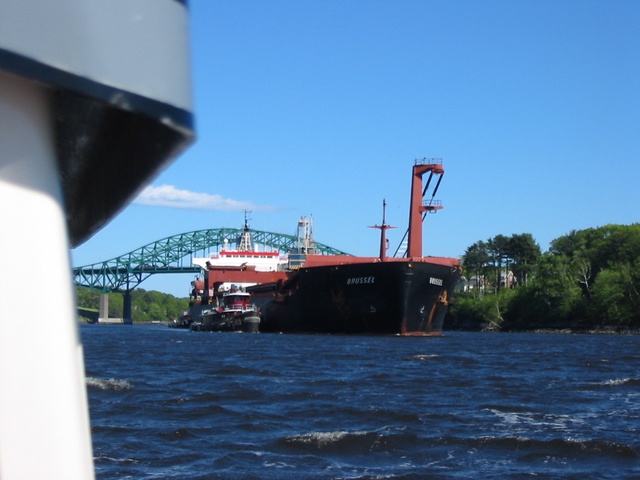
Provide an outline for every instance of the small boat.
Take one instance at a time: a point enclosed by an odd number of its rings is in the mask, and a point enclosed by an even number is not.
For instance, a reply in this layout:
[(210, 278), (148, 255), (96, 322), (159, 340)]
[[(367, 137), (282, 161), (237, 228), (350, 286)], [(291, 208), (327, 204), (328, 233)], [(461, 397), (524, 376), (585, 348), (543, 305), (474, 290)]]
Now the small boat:
[[(203, 278), (199, 277), (192, 281), (188, 313), (192, 331), (239, 331), (238, 328), (228, 328), (227, 321), (233, 312), (234, 316), (240, 313), (252, 327), (259, 325), (260, 317), (256, 307), (250, 308), (256, 298), (247, 292), (246, 288), (264, 283), (272, 283), (286, 278), (285, 268), (289, 259), (277, 251), (260, 250), (253, 240), (245, 210), (244, 229), (234, 242), (225, 239), (223, 247), (220, 251), (205, 257), (192, 257), (192, 263), (202, 269)], [(247, 307), (240, 312), (230, 306), (246, 303)], [(249, 300), (231, 299), (232, 293), (241, 298), (246, 296)], [(224, 328), (213, 328), (213, 324), (225, 324)], [(219, 318), (220, 308), (223, 308), (224, 319)], [(235, 249), (231, 244), (235, 243)]]
[(244, 288), (233, 285), (230, 290), (222, 293), (218, 307), (202, 310), (199, 320), (191, 322), (191, 331), (205, 331), (238, 332), (257, 333), (259, 330), (260, 318), (260, 314), (256, 306), (251, 302), (251, 294), (247, 292)]
[(177, 318), (168, 323), (168, 328), (173, 328), (190, 329), (192, 322), (192, 317), (188, 311), (186, 311)]

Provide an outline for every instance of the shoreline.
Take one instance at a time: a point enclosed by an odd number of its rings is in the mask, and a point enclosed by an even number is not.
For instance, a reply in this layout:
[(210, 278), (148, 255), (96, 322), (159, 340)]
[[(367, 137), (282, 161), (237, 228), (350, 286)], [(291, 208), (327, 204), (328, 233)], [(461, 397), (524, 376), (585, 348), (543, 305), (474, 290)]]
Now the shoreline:
[[(493, 328), (479, 328), (475, 329), (469, 328), (463, 328), (443, 329), (443, 334), (450, 332), (471, 332), (494, 333), (519, 333), (542, 334), (604, 335), (640, 335), (640, 329), (617, 327), (610, 326), (605, 327), (586, 329), (556, 328), (558, 329), (548, 328), (516, 329), (510, 330), (502, 330)], [(169, 322), (163, 321), (140, 321), (142, 322), (133, 321), (133, 325), (150, 326), (168, 326)], [(100, 325), (124, 325), (124, 323), (101, 322)], [(78, 323), (85, 324), (92, 324), (92, 322), (88, 322), (82, 319)]]
[(591, 335), (640, 335), (640, 329), (629, 329), (618, 327), (600, 327), (602, 328), (582, 329), (560, 328), (556, 329), (548, 328), (519, 329), (505, 330), (485, 328), (475, 329), (457, 329), (443, 330), (443, 333), (450, 332), (472, 332), (495, 333), (514, 333), (547, 334), (560, 334)]

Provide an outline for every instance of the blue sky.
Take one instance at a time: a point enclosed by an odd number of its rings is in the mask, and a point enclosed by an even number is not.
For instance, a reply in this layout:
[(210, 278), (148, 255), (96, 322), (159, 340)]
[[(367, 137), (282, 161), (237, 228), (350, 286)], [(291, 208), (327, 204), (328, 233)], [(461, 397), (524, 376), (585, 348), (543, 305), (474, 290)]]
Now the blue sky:
[[(424, 252), (433, 256), (461, 256), (470, 244), (500, 234), (531, 233), (544, 251), (550, 241), (575, 229), (640, 222), (640, 1), (544, 0), (496, 1), (454, 0), (322, 0), (230, 1), (190, 0), (194, 100), (198, 140), (151, 183), (150, 188), (101, 231), (71, 253), (74, 267), (106, 260), (168, 236), (200, 229), (243, 226), (243, 209), (251, 210), (251, 227), (294, 235), (298, 217), (313, 215), (316, 240), (356, 255), (377, 255), (379, 234), (366, 226), (380, 223), (382, 198), (387, 199), (387, 223), (400, 227), (387, 233), (394, 251), (407, 225), (411, 168), (416, 158), (441, 157), (446, 171), (437, 196), (445, 208), (425, 221)], [(140, 286), (186, 297), (191, 276), (157, 276)]]

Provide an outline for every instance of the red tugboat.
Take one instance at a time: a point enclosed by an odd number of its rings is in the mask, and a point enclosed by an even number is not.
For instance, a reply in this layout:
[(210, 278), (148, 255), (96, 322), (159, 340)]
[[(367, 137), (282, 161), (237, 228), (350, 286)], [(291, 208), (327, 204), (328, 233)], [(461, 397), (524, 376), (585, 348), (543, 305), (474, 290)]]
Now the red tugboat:
[[(413, 167), (407, 253), (404, 258), (391, 258), (386, 255), (386, 230), (391, 227), (385, 224), (384, 213), (382, 225), (373, 227), (381, 230), (380, 253), (379, 257), (360, 257), (336, 255), (320, 255), (315, 252), (312, 242), (306, 242), (305, 246), (289, 254), (289, 267), (286, 280), (248, 288), (259, 296), (271, 296), (270, 300), (262, 306), (260, 332), (275, 332), (425, 335), (440, 335), (448, 304), (461, 273), (461, 266), (458, 258), (422, 257), (422, 222), (425, 214), (442, 208), (441, 204), (433, 199), (444, 173), (441, 160), (417, 160)], [(422, 201), (434, 176), (439, 176), (430, 201)], [(429, 178), (423, 190), (422, 176), (429, 172)]]
[[(254, 243), (245, 211), (245, 221), (243, 231), (235, 241), (235, 248), (232, 248), (229, 241), (225, 239), (223, 249), (216, 253), (205, 257), (192, 259), (192, 263), (202, 268), (203, 278), (192, 281), (189, 309), (176, 323), (193, 331), (253, 331), (259, 322), (259, 314), (246, 290), (250, 286), (266, 283), (271, 284), (287, 278), (286, 267), (288, 259), (276, 251), (260, 251)], [(242, 322), (240, 317), (246, 318), (247, 322)]]
[(218, 307), (203, 310), (198, 321), (192, 322), (190, 327), (192, 331), (206, 331), (239, 332), (255, 333), (259, 332), (260, 315), (257, 308), (251, 301), (251, 294), (246, 292), (244, 288), (233, 285), (229, 290), (221, 294), (221, 301)]

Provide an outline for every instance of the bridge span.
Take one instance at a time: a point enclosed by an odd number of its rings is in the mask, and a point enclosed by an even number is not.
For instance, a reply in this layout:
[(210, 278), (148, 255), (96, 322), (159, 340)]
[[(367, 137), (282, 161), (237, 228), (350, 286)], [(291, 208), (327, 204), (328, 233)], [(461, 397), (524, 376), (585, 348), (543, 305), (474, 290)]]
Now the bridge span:
[[(100, 304), (100, 318), (106, 318), (108, 310), (103, 311), (108, 305), (105, 299), (110, 292), (124, 293), (124, 305), (123, 318), (124, 323), (131, 323), (131, 291), (152, 275), (169, 274), (200, 273), (200, 268), (192, 264), (191, 259), (195, 257), (204, 257), (219, 250), (227, 244), (236, 244), (244, 229), (234, 228), (215, 228), (184, 233), (172, 236), (150, 243), (130, 252), (105, 261), (73, 268), (74, 284), (99, 291), (103, 294)], [(251, 236), (255, 244), (260, 245), (262, 249), (287, 253), (295, 247), (298, 240), (296, 236), (250, 229)], [(347, 255), (347, 253), (317, 242), (317, 249), (319, 253), (330, 255)]]

